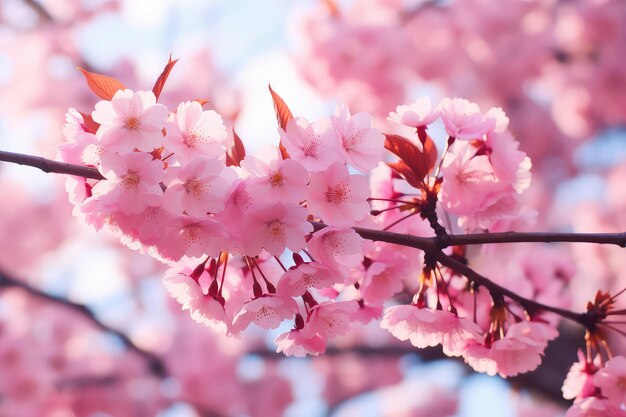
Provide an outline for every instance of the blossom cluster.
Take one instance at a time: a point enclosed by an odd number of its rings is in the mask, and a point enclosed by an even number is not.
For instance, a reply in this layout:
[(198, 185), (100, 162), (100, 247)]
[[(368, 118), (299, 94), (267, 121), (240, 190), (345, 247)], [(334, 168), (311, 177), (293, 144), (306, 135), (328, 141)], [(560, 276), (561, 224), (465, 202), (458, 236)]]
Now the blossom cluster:
[(567, 412), (566, 417), (579, 417), (600, 415), (608, 417), (621, 417), (626, 416), (624, 408), (626, 404), (626, 388), (624, 382), (626, 378), (626, 358), (617, 355), (604, 363), (599, 355), (592, 361), (579, 351), (579, 361), (572, 365), (562, 388), (564, 399), (574, 399), (574, 404)]
[[(438, 210), (459, 218), (459, 225), (467, 230), (485, 229), (504, 230), (523, 217), (521, 197), (529, 182), (529, 161), (507, 129), (507, 117), (497, 108), (482, 114), (476, 105), (462, 99), (445, 99), (436, 107), (426, 98), (390, 113), (390, 120), (415, 129), (416, 139), (383, 134), (373, 126), (373, 118), (365, 113), (352, 114), (346, 106), (339, 106), (331, 117), (313, 121), (289, 115), (278, 129), (279, 145), (266, 147), (249, 156), (237, 135), (230, 137), (219, 114), (197, 101), (181, 102), (174, 111), (159, 103), (154, 93), (121, 89), (108, 99), (98, 102), (90, 116), (70, 109), (64, 131), (67, 142), (58, 149), (61, 161), (96, 167), (104, 179), (68, 178), (67, 188), (77, 216), (97, 229), (107, 229), (127, 244), (171, 265), (164, 279), (165, 288), (196, 321), (236, 337), (252, 324), (265, 329), (276, 329), (289, 319), (293, 327), (276, 337), (278, 351), (297, 356), (323, 353), (329, 340), (346, 333), (353, 322), (368, 322), (383, 315), (382, 326), (399, 340), (409, 340), (417, 347), (441, 345), (448, 356), (463, 356), (468, 364), (480, 372), (510, 376), (537, 368), (548, 341), (556, 337), (554, 321), (539, 314), (524, 317), (511, 302), (472, 288), (469, 280), (420, 257), (414, 249), (363, 239), (353, 226), (432, 237), (432, 220)], [(441, 120), (449, 137), (441, 159), (426, 131)], [(402, 291), (415, 294), (410, 305), (389, 305)], [(384, 163), (385, 147), (401, 159), (398, 163)]]

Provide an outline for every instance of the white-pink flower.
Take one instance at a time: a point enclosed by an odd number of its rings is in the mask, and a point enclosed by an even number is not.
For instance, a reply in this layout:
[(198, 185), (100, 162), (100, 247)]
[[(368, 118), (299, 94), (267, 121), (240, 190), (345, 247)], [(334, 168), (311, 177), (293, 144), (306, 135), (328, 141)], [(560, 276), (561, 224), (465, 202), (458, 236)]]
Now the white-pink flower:
[(200, 156), (224, 157), (227, 146), (227, 133), (220, 115), (213, 110), (203, 111), (201, 104), (196, 101), (188, 101), (179, 104), (176, 113), (171, 116), (166, 125), (167, 135), (165, 144), (167, 150), (174, 153), (177, 160), (182, 163)]
[(250, 212), (242, 221), (244, 234), (240, 238), (243, 249), (247, 256), (257, 256), (263, 249), (275, 256), (279, 256), (287, 248), (296, 252), (302, 249), (305, 245), (305, 235), (313, 231), (313, 227), (307, 220), (307, 214), (304, 208), (294, 203), (283, 204), (278, 202)]
[(158, 160), (154, 160), (150, 154), (137, 152), (126, 154), (108, 154), (103, 156), (99, 170), (106, 179), (98, 182), (92, 189), (93, 196), (100, 201), (111, 211), (120, 211), (127, 214), (138, 213), (149, 207), (161, 204), (163, 192), (159, 184), (163, 177), (163, 163)]
[(96, 134), (101, 144), (109, 150), (126, 153), (136, 149), (149, 152), (164, 145), (164, 141), (162, 131), (165, 126), (165, 121), (169, 113), (168, 109), (161, 104), (156, 103), (156, 96), (151, 92), (140, 91), (134, 92), (127, 89), (117, 91), (111, 101), (105, 100), (98, 102), (95, 107), (92, 117), (100, 126)]
[(58, 158), (65, 162), (77, 164), (89, 164), (93, 162), (91, 158), (85, 157), (86, 149), (96, 142), (96, 137), (93, 133), (85, 131), (83, 125), (84, 121), (83, 116), (76, 110), (70, 107), (65, 116), (66, 121), (63, 127), (64, 142), (58, 145)]
[(323, 264), (316, 262), (302, 263), (295, 268), (285, 272), (278, 282), (277, 289), (277, 293), (294, 297), (301, 296), (307, 289), (312, 288), (321, 289), (329, 287), (342, 281), (342, 277), (338, 274)]
[(285, 131), (279, 128), (281, 142), (289, 154), (291, 158), (299, 162), (308, 170), (312, 172), (324, 170), (334, 162), (340, 160), (337, 145), (337, 134), (332, 127), (329, 119), (320, 119), (310, 124), (305, 118), (298, 117), (289, 120)]
[(339, 148), (345, 157), (347, 163), (356, 168), (362, 171), (367, 171), (373, 168), (383, 160), (384, 146), (385, 137), (382, 133), (372, 127), (373, 123), (372, 118), (369, 114), (361, 112), (351, 116), (349, 108), (345, 104), (336, 108), (334, 115), (331, 120), (334, 128), (338, 135), (340, 142)]
[(466, 142), (457, 142), (450, 149), (443, 162), (442, 175), (444, 179), (442, 187), (442, 204), (448, 212), (459, 215), (470, 214), (479, 209), (489, 194), (497, 188), (497, 179), (493, 172), (493, 168), (489, 159), (486, 155), (476, 155), (476, 149)]
[(293, 298), (285, 296), (275, 295), (264, 295), (264, 296), (256, 298), (244, 304), (236, 314), (230, 329), (231, 334), (237, 335), (252, 323), (264, 329), (272, 329), (276, 328), (285, 320), (292, 319), (298, 311), (298, 307)]
[(307, 244), (310, 254), (319, 262), (337, 272), (344, 277), (348, 277), (350, 268), (355, 267), (361, 264), (364, 258), (364, 247), (365, 241), (351, 228), (345, 228), (328, 227), (316, 232)]
[(163, 257), (177, 262), (183, 255), (191, 257), (196, 257), (209, 256), (216, 257), (226, 246), (226, 240), (229, 236), (221, 224), (210, 218), (196, 218), (189, 216), (178, 216), (162, 226), (164, 230), (158, 241), (157, 246), (159, 251)]
[(463, 353), (464, 359), (474, 370), (492, 375), (498, 374), (504, 378), (531, 371), (537, 368), (541, 362), (541, 358), (549, 340), (555, 339), (559, 332), (549, 325), (537, 322), (521, 322), (510, 325), (504, 337), (495, 341), (489, 347), (481, 344), (470, 344)]
[(309, 310), (306, 326), (305, 326), (307, 335), (312, 335), (317, 334), (324, 340), (343, 335), (349, 330), (351, 319), (351, 315), (355, 313), (359, 308), (357, 301), (342, 301), (338, 302), (332, 301), (326, 301), (316, 305)]
[(367, 200), (370, 196), (369, 182), (365, 176), (350, 173), (344, 163), (336, 162), (323, 171), (312, 174), (307, 195), (307, 207), (310, 213), (322, 218), (325, 222), (337, 226), (350, 226), (363, 219), (370, 211), (370, 206)]
[(601, 389), (602, 395), (608, 399), (614, 406), (619, 408), (626, 405), (626, 358), (622, 356), (616, 356), (606, 362), (604, 367), (599, 369), (597, 373), (593, 377), (593, 383)]
[(575, 402), (566, 412), (565, 417), (626, 417), (626, 411), (614, 406), (611, 402), (606, 399), (593, 396)]
[(303, 357), (310, 354), (316, 356), (325, 351), (326, 343), (324, 339), (317, 334), (311, 334), (304, 329), (294, 329), (278, 336), (275, 340), (277, 347), (277, 353), (281, 352), (288, 356)]
[(251, 174), (246, 189), (250, 196), (258, 202), (292, 202), (296, 203), (304, 199), (309, 178), (309, 173), (300, 163), (292, 159), (283, 160), (278, 149), (274, 147), (266, 147), (256, 157), (248, 156), (241, 162), (241, 166)]
[(396, 305), (386, 309), (382, 320), (380, 326), (384, 329), (388, 330), (392, 335), (402, 341), (410, 340), (410, 343), (417, 348), (433, 347), (441, 343), (444, 331), (451, 330), (452, 327), (448, 322), (452, 313), (446, 311), (423, 308), (413, 305)]
[(569, 400), (579, 398), (585, 398), (591, 396), (595, 393), (596, 388), (593, 382), (594, 375), (597, 371), (600, 364), (600, 357), (596, 355), (596, 359), (593, 364), (588, 363), (585, 354), (579, 349), (578, 354), (579, 361), (574, 363), (569, 370), (562, 387), (563, 398)]
[(438, 107), (434, 108), (429, 97), (420, 97), (413, 103), (409, 105), (403, 105), (397, 106), (396, 111), (389, 114), (388, 120), (400, 124), (411, 127), (417, 128), (426, 126), (432, 123), (439, 117), (440, 111)]
[(207, 216), (207, 212), (217, 213), (223, 210), (225, 202), (231, 183), (235, 176), (221, 161), (215, 158), (203, 158), (199, 157), (182, 166), (169, 167), (165, 178), (166, 188), (163, 198), (163, 208), (174, 214), (180, 214), (184, 212), (195, 217)]
[(480, 139), (489, 131), (494, 128), (496, 123), (495, 119), (487, 117), (481, 113), (477, 105), (465, 99), (457, 98), (450, 99), (446, 97), (441, 104), (441, 116), (447, 133), (452, 137), (463, 140), (469, 140)]

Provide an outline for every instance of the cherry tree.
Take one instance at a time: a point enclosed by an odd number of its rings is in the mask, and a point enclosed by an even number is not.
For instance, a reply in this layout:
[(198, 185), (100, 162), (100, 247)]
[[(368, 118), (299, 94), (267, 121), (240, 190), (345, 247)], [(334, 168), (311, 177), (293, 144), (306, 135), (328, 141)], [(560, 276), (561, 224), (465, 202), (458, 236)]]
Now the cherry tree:
[[(63, 207), (81, 223), (118, 239), (128, 259), (146, 259), (152, 274), (162, 274), (162, 284), (180, 311), (168, 336), (141, 344), (105, 323), (86, 306), (48, 292), (7, 273), (1, 273), (0, 286), (7, 291), (7, 308), (23, 320), (3, 323), (2, 361), (16, 378), (0, 386), (0, 406), (12, 414), (54, 415), (69, 410), (81, 416), (97, 411), (113, 415), (133, 409), (140, 415), (150, 415), (185, 402), (201, 415), (279, 415), (293, 399), (292, 387), (278, 365), (279, 357), (318, 356), (330, 382), (336, 365), (322, 362), (344, 349), (359, 354), (358, 342), (373, 325), (383, 330), (373, 334), (403, 353), (436, 347), (439, 357), (458, 358), (475, 372), (533, 383), (526, 375), (540, 367), (549, 343), (580, 349), (578, 360), (570, 357), (567, 378), (556, 387), (571, 404), (565, 416), (623, 415), (625, 362), (618, 337), (624, 333), (620, 282), (592, 281), (582, 293), (578, 271), (609, 277), (619, 266), (626, 240), (618, 222), (596, 209), (577, 221), (588, 233), (561, 231), (549, 224), (554, 214), (539, 204), (554, 179), (545, 163), (557, 150), (534, 151), (529, 158), (517, 129), (516, 112), (476, 104), (473, 97), (405, 98), (380, 72), (359, 80), (359, 101), (336, 105), (334, 112), (313, 120), (293, 112), (276, 90), (267, 89), (278, 120), (274, 144), (251, 154), (246, 145), (255, 138), (241, 138), (231, 126), (236, 112), (226, 113), (204, 99), (161, 95), (177, 61), (170, 58), (154, 85), (130, 89), (127, 80), (80, 68), (87, 86), (99, 99), (91, 108), (80, 102), (67, 110), (56, 160), (0, 150), (0, 160), (62, 175), (72, 208)], [(342, 42), (357, 36), (383, 43), (371, 53), (394, 53), (383, 45), (411, 34), (411, 21), (432, 13), (451, 19), (459, 18), (456, 4), (448, 8), (429, 3), (407, 15), (396, 2), (356, 3), (350, 11), (326, 1), (310, 25), (329, 25)], [(368, 369), (352, 386), (354, 393), (399, 382), (396, 357), (357, 365)], [(406, 403), (405, 414), (454, 415), (456, 398), (443, 391), (444, 402)], [(235, 378), (238, 357), (250, 351), (267, 359), (261, 376), (242, 382)], [(116, 362), (109, 352), (88, 349), (103, 332), (114, 336), (127, 351)], [(613, 197), (609, 208), (619, 215), (623, 202), (618, 167), (608, 183)], [(340, 86), (354, 82), (354, 74), (333, 73), (345, 67), (332, 61), (330, 80)], [(53, 324), (53, 336), (42, 338), (29, 330), (42, 320)], [(585, 332), (577, 337), (557, 338), (566, 320)], [(509, 13), (540, 19), (545, 9), (523, 8)], [(270, 352), (262, 342), (266, 330), (276, 335)], [(35, 365), (26, 361), (35, 350), (47, 352)], [(387, 25), (351, 26), (360, 21), (381, 20)], [(110, 401), (127, 390), (135, 394), (127, 401)], [(337, 53), (342, 48), (325, 46), (314, 53)], [(562, 246), (549, 246), (554, 242), (571, 242), (573, 256)], [(407, 64), (399, 57), (385, 61), (391, 67)], [(329, 403), (342, 404), (342, 393), (334, 392)], [(443, 30), (452, 30), (458, 23), (438, 21)], [(408, 27), (399, 34), (392, 28), (399, 20)], [(536, 405), (521, 404), (520, 413), (531, 412)], [(544, 406), (545, 415), (558, 415), (559, 411)], [(21, 347), (24, 337), (30, 339), (26, 353)], [(399, 387), (387, 396), (403, 395)], [(540, 192), (530, 187), (539, 179)], [(485, 82), (501, 82), (485, 75)], [(166, 339), (169, 348), (158, 347)]]

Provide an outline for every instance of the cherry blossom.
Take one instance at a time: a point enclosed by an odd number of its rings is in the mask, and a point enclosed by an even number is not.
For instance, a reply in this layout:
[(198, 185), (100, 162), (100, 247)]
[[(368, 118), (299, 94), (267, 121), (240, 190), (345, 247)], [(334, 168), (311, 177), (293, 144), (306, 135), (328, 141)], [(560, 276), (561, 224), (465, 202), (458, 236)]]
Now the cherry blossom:
[(164, 142), (162, 131), (165, 126), (165, 120), (169, 112), (167, 108), (161, 104), (156, 103), (156, 96), (151, 92), (127, 90), (118, 90), (110, 101), (105, 100), (98, 102), (92, 115), (93, 119), (100, 125), (96, 134), (102, 146), (105, 146), (112, 151), (129, 152), (136, 148), (143, 151), (151, 151), (162, 146)]
[(616, 356), (605, 363), (604, 367), (600, 368), (593, 377), (593, 381), (594, 385), (601, 389), (602, 395), (607, 398), (610, 403), (617, 408), (621, 408), (626, 402), (626, 391), (625, 387), (626, 383), (626, 359), (622, 356)]
[(263, 248), (273, 255), (278, 256), (287, 248), (297, 252), (305, 246), (305, 234), (312, 231), (313, 227), (306, 219), (306, 209), (296, 204), (274, 203), (250, 212), (244, 221), (244, 229), (247, 235), (242, 240), (243, 251), (249, 256), (257, 256)]
[(308, 249), (312, 256), (319, 262), (345, 277), (348, 275), (350, 268), (359, 265), (363, 260), (363, 255), (364, 241), (353, 229), (347, 228), (343, 228), (327, 227), (320, 231), (316, 232), (308, 243)]
[(163, 208), (174, 214), (181, 214), (185, 212), (191, 216), (200, 217), (205, 216), (208, 212), (217, 213), (223, 210), (225, 200), (235, 174), (229, 175), (229, 171), (219, 160), (212, 158), (195, 158), (183, 167), (174, 166), (169, 168), (165, 177), (167, 188), (164, 193), (162, 202)]
[(356, 174), (350, 174), (346, 166), (339, 162), (335, 162), (325, 170), (312, 174), (307, 196), (308, 208), (309, 212), (318, 216), (329, 223), (338, 226), (347, 226), (354, 225), (356, 221), (361, 220), (369, 213), (370, 209), (367, 199), (370, 195), (369, 184), (366, 177)]
[(248, 192), (252, 198), (259, 202), (277, 201), (282, 202), (298, 202), (304, 199), (307, 185), (309, 181), (309, 174), (300, 163), (292, 159), (283, 160), (278, 149), (274, 147), (267, 147), (262, 149), (256, 157), (248, 156), (241, 162), (241, 166), (250, 173)]
[(187, 162), (199, 156), (214, 157), (225, 157), (227, 133), (221, 116), (213, 110), (204, 111), (201, 104), (196, 101), (187, 101), (179, 104), (176, 111), (167, 122), (166, 126), (167, 132), (167, 137), (165, 145), (167, 150), (174, 153), (176, 158), (180, 162)]
[(163, 176), (163, 166), (161, 161), (153, 160), (150, 155), (143, 153), (132, 153), (124, 155), (112, 154), (103, 155), (99, 170), (107, 180), (98, 182), (92, 189), (93, 198), (98, 200), (109, 210), (117, 209), (126, 214), (138, 213), (151, 206), (158, 206), (161, 202), (163, 192), (159, 184)]
[(495, 119), (487, 117), (480, 112), (477, 105), (465, 99), (457, 98), (450, 99), (446, 97), (441, 104), (441, 118), (444, 124), (446, 131), (450, 136), (458, 139), (467, 140), (481, 139), (486, 133), (495, 127)]
[(285, 273), (279, 280), (277, 288), (277, 293), (292, 296), (299, 296), (305, 293), (307, 289), (312, 288), (323, 289), (342, 282), (341, 276), (323, 264), (316, 262), (310, 262), (301, 264)]
[(432, 123), (437, 120), (441, 111), (439, 107), (433, 107), (433, 106), (429, 97), (420, 97), (413, 103), (409, 105), (401, 105), (397, 107), (395, 112), (390, 112), (388, 119), (391, 121), (407, 126), (417, 128), (424, 127)]
[(384, 143), (385, 137), (376, 129), (372, 128), (372, 117), (368, 114), (363, 112), (351, 115), (347, 105), (337, 106), (337, 108), (331, 120), (334, 128), (340, 140), (340, 144), (339, 148), (345, 157), (347, 163), (362, 171), (366, 171), (375, 167), (383, 158)]
[(293, 318), (294, 314), (298, 312), (298, 308), (293, 298), (279, 295), (267, 295), (254, 299), (244, 304), (234, 317), (232, 325), (229, 331), (235, 336), (245, 329), (252, 323), (264, 329), (272, 329), (276, 328), (285, 320)]
[(305, 119), (301, 117), (297, 117), (288, 121), (285, 131), (279, 128), (279, 131), (282, 143), (291, 157), (302, 164), (306, 169), (312, 172), (322, 171), (329, 167), (332, 163), (338, 160), (337, 143), (337, 135), (328, 119), (320, 119), (314, 122), (310, 123)]

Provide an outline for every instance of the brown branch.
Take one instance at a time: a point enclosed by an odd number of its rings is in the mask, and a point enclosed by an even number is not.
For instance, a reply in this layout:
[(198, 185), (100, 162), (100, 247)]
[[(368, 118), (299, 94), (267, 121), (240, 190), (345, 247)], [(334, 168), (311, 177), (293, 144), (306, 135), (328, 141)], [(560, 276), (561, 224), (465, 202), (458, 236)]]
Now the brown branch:
[(42, 21), (46, 23), (53, 23), (54, 19), (47, 9), (36, 0), (23, 0), (26, 5), (33, 10)]
[(86, 305), (73, 302), (65, 298), (46, 293), (24, 282), (11, 277), (0, 270), (0, 288), (18, 288), (26, 292), (32, 296), (51, 303), (65, 307), (75, 312), (84, 317), (99, 329), (105, 332), (113, 335), (120, 339), (127, 349), (134, 352), (147, 361), (149, 370), (152, 374), (160, 378), (164, 378), (169, 375), (164, 362), (156, 355), (137, 346), (126, 334), (107, 325), (100, 321), (96, 316)]
[(56, 173), (73, 175), (93, 179), (100, 180), (105, 179), (96, 168), (56, 161), (41, 157), (16, 153), (4, 151), (0, 150), (0, 161), (3, 161), (37, 168), (47, 173)]
[[(479, 274), (464, 264), (457, 261), (443, 253), (441, 249), (450, 246), (457, 245), (491, 243), (542, 242), (580, 242), (610, 244), (615, 244), (622, 247), (626, 247), (626, 233), (598, 234), (556, 233), (524, 233), (516, 232), (475, 234), (465, 235), (445, 235), (434, 237), (422, 237), (385, 231), (355, 227), (354, 229), (359, 235), (368, 240), (385, 242), (419, 249), (424, 251), (443, 265), (465, 276), (470, 280), (481, 286), (488, 288), (492, 293), (504, 295), (517, 302), (530, 311), (541, 310), (552, 312), (584, 325), (587, 321), (588, 317), (584, 314), (545, 305), (529, 299), (522, 297)], [(45, 172), (61, 173), (96, 179), (104, 179), (96, 168), (53, 161), (45, 158), (8, 152), (0, 150), (0, 161), (11, 162), (36, 167)], [(320, 230), (328, 226), (318, 222), (311, 222), (316, 230)]]
[(546, 305), (530, 299), (525, 298), (510, 290), (492, 281), (478, 273), (466, 265), (440, 251), (433, 254), (434, 257), (439, 263), (464, 276), (478, 286), (482, 286), (486, 288), (493, 294), (505, 296), (518, 303), (529, 312), (540, 310), (554, 313), (583, 325), (587, 323), (587, 316), (583, 313), (577, 313), (572, 311)]
[(510, 231), (501, 233), (488, 233), (457, 235), (446, 235), (439, 238), (443, 248), (450, 246), (501, 243), (518, 243), (527, 242), (550, 243), (556, 242), (610, 244), (612, 244), (622, 247), (626, 247), (626, 232), (618, 233), (571, 233), (549, 232), (516, 232)]

